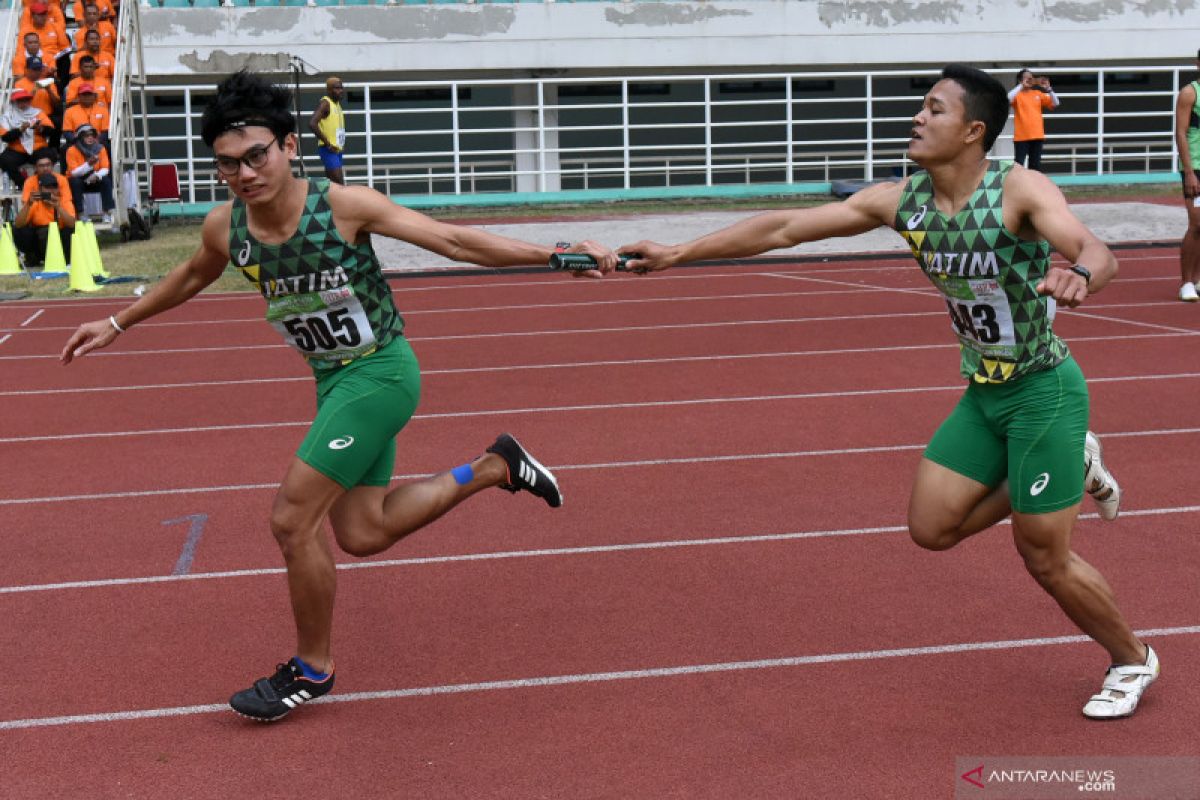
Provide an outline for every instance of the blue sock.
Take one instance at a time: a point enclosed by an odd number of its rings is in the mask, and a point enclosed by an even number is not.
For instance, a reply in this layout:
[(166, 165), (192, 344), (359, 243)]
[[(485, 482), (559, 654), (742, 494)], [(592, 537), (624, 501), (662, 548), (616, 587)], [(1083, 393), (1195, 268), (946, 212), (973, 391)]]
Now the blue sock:
[(465, 464), (450, 470), (458, 485), (465, 485), (471, 482), (474, 478), (474, 474), (473, 467), (469, 464)]
[(302, 660), (297, 655), (294, 659), (301, 669), (305, 677), (311, 680), (320, 681), (325, 679), (328, 677), (328, 673), (322, 673), (317, 671)]

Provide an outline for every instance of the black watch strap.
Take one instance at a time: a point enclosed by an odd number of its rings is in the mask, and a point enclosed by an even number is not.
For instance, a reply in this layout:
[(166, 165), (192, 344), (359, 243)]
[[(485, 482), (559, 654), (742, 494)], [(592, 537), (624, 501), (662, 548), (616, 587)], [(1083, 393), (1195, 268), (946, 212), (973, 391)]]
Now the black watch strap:
[(1076, 263), (1069, 269), (1074, 273), (1083, 277), (1090, 288), (1091, 281), (1092, 277), (1090, 271), (1085, 267)]

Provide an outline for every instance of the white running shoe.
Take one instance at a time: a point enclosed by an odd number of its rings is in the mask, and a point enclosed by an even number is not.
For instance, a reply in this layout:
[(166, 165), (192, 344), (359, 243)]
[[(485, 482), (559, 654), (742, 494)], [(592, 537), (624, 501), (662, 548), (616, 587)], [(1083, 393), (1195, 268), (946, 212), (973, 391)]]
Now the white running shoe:
[(1179, 299), (1186, 302), (1195, 302), (1200, 301), (1200, 293), (1198, 293), (1195, 283), (1188, 282), (1183, 284), (1179, 292)]
[(1112, 665), (1106, 673), (1101, 692), (1091, 697), (1082, 710), (1084, 715), (1093, 719), (1119, 719), (1133, 714), (1146, 688), (1159, 676), (1160, 666), (1158, 658), (1152, 648), (1147, 645), (1147, 657), (1145, 665)]
[(1096, 503), (1099, 514), (1104, 520), (1111, 521), (1118, 517), (1121, 498), (1121, 491), (1118, 483), (1102, 462), (1102, 448), (1098, 438), (1092, 431), (1087, 431), (1085, 439), (1085, 473), (1084, 488)]

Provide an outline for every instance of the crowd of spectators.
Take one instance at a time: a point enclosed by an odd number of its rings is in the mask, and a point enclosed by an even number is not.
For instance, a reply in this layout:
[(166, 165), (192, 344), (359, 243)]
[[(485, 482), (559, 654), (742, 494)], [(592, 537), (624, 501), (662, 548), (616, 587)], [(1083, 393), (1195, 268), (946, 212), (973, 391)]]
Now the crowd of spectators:
[[(99, 210), (101, 223), (110, 224), (114, 201), (108, 141), (118, 35), (116, 25), (120, 7), (109, 0), (24, 0), (13, 65), (14, 83), (0, 118), (0, 170), (10, 183), (7, 194), (20, 194), (20, 209), (13, 218), (14, 238), (29, 268), (44, 263), (48, 227), (58, 225), (66, 247), (76, 220), (89, 205)], [(84, 202), (90, 194), (98, 198), (98, 202)]]

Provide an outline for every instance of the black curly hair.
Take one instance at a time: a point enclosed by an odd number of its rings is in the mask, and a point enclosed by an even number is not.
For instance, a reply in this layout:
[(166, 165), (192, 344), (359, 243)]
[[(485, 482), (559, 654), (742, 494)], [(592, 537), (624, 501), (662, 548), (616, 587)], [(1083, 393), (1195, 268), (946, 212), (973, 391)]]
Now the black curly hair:
[(217, 87), (216, 97), (206, 107), (201, 120), (201, 138), (210, 148), (219, 136), (229, 130), (252, 126), (267, 127), (280, 141), (287, 135), (295, 132), (295, 122), (291, 112), (292, 93), (287, 89), (272, 83), (261, 75), (242, 69), (222, 81)]

